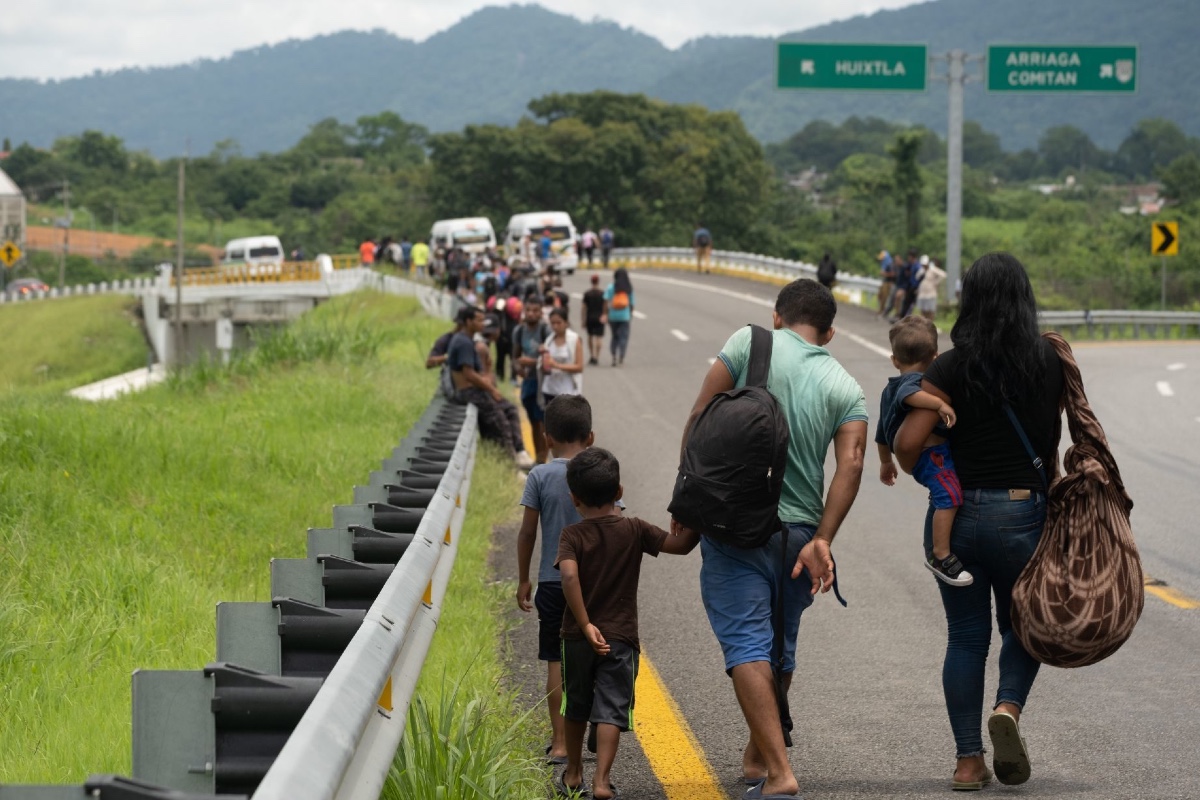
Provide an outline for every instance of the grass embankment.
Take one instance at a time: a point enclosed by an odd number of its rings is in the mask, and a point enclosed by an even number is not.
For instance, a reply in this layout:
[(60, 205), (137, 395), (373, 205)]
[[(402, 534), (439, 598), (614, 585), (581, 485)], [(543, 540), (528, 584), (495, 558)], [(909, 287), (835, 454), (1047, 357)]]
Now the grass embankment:
[(134, 311), (138, 301), (126, 296), (98, 295), (33, 301), (0, 305), (0, 398), (12, 391), (41, 389), (58, 392), (147, 365), (147, 347)]
[[(0, 437), (0, 682), (0, 782), (78, 782), (90, 773), (130, 770), (130, 674), (135, 668), (196, 669), (214, 658), (214, 604), (220, 600), (270, 600), (268, 559), (304, 556), (305, 528), (329, 525), (331, 504), (350, 502), (350, 492), (406, 433), (428, 404), (437, 376), (423, 369), (424, 350), (446, 324), (422, 316), (415, 301), (361, 293), (331, 302), (290, 327), (284, 339), (225, 373), (210, 369), (114, 402), (91, 404), (38, 390), (14, 390), (5, 398)], [(449, 610), (435, 640), (431, 674), (443, 665), (454, 682), (473, 657), (471, 687), (494, 687), (497, 670), (495, 628), (487, 620), (494, 594), (481, 579), (492, 519), (508, 513), (516, 493), (511, 468), (485, 450), (476, 465), (467, 526)]]

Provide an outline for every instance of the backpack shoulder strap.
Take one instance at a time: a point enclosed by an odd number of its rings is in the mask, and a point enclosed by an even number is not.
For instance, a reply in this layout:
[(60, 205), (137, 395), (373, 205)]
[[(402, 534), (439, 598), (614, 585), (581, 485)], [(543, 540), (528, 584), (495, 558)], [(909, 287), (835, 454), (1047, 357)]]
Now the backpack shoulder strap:
[(751, 324), (751, 342), (747, 373), (746, 386), (766, 387), (768, 381), (773, 345), (773, 337), (771, 332), (760, 326)]

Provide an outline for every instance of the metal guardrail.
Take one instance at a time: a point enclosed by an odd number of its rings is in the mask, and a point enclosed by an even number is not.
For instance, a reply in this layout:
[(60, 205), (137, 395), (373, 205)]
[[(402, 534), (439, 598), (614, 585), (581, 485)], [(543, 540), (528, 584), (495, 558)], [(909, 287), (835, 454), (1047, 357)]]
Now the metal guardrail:
[(178, 800), (220, 797), (330, 800), (378, 797), (404, 730), (406, 712), (440, 616), (465, 516), (478, 439), (475, 407), (450, 405), (436, 396), (421, 419), (365, 486), (355, 487), (354, 505), (333, 507), (334, 528), (309, 530), (307, 559), (274, 559), (271, 565), (272, 603), (221, 603), (217, 609), (217, 662), (200, 671), (137, 671), (133, 679), (133, 779), (97, 775), (82, 786), (44, 787), (0, 786), (3, 800), (53, 800), (88, 797), (103, 800)]
[[(817, 265), (792, 260), (741, 252), (714, 250), (711, 254), (710, 264), (712, 268), (731, 271), (753, 278), (762, 278), (789, 281), (802, 277), (816, 278)], [(694, 249), (672, 247), (668, 248), (618, 248), (613, 250), (612, 265), (633, 268), (652, 268), (685, 269), (696, 267), (697, 259)], [(875, 297), (882, 283), (879, 279), (839, 271), (836, 284), (841, 288), (859, 294), (858, 302), (864, 301), (866, 296)]]
[[(1127, 332), (1134, 338), (1155, 338), (1159, 337), (1200, 338), (1200, 312), (1117, 310), (1039, 311), (1039, 322), (1042, 328), (1064, 331), (1073, 336), (1086, 335), (1091, 338), (1109, 338), (1113, 335), (1125, 336)], [(730, 272), (754, 279), (789, 281), (801, 277), (815, 278), (816, 266), (807, 263), (738, 252), (713, 251), (711, 262), (713, 268)], [(613, 250), (612, 265), (636, 268), (696, 269), (696, 256), (691, 248), (626, 248)], [(837, 287), (852, 292), (851, 302), (863, 304), (876, 297), (882, 283), (878, 279), (838, 272)]]
[(468, 493), (477, 440), (474, 406), (469, 409), (448, 468), (402, 559), (365, 615), (365, 619), (253, 796), (256, 800), (377, 800), (405, 728), (406, 712), (437, 624), (450, 575), (465, 514), (463, 504)]

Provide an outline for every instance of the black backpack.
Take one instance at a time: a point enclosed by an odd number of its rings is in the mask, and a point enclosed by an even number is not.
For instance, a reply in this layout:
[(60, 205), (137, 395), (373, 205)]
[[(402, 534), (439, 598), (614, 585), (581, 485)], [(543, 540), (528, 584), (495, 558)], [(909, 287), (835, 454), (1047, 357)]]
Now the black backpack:
[(787, 462), (790, 434), (786, 417), (766, 386), (771, 362), (772, 334), (762, 327), (751, 325), (751, 343), (746, 386), (715, 395), (692, 425), (683, 454), (668, 512), (679, 522), (717, 541), (745, 548), (762, 547), (773, 534), (781, 530), (778, 508)]

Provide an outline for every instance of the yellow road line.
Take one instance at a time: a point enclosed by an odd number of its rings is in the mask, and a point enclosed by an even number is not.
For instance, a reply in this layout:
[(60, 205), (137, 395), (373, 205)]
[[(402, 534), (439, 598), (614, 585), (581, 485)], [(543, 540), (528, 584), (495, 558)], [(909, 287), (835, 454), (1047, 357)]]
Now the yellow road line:
[[(721, 788), (713, 770), (681, 712), (655, 668), (643, 650), (636, 686), (635, 734), (652, 769), (665, 791), (667, 800), (727, 800), (727, 795)], [(525, 444), (530, 455), (534, 452), (532, 430), (523, 407), (518, 405)]]
[(668, 800), (727, 800), (727, 796), (701, 749), (694, 735), (653, 665), (643, 650), (635, 689), (636, 703), (634, 731), (651, 768), (662, 785)]
[(1168, 603), (1182, 609), (1189, 610), (1200, 609), (1200, 601), (1184, 594), (1171, 587), (1146, 576), (1144, 589), (1147, 593), (1151, 594)]

